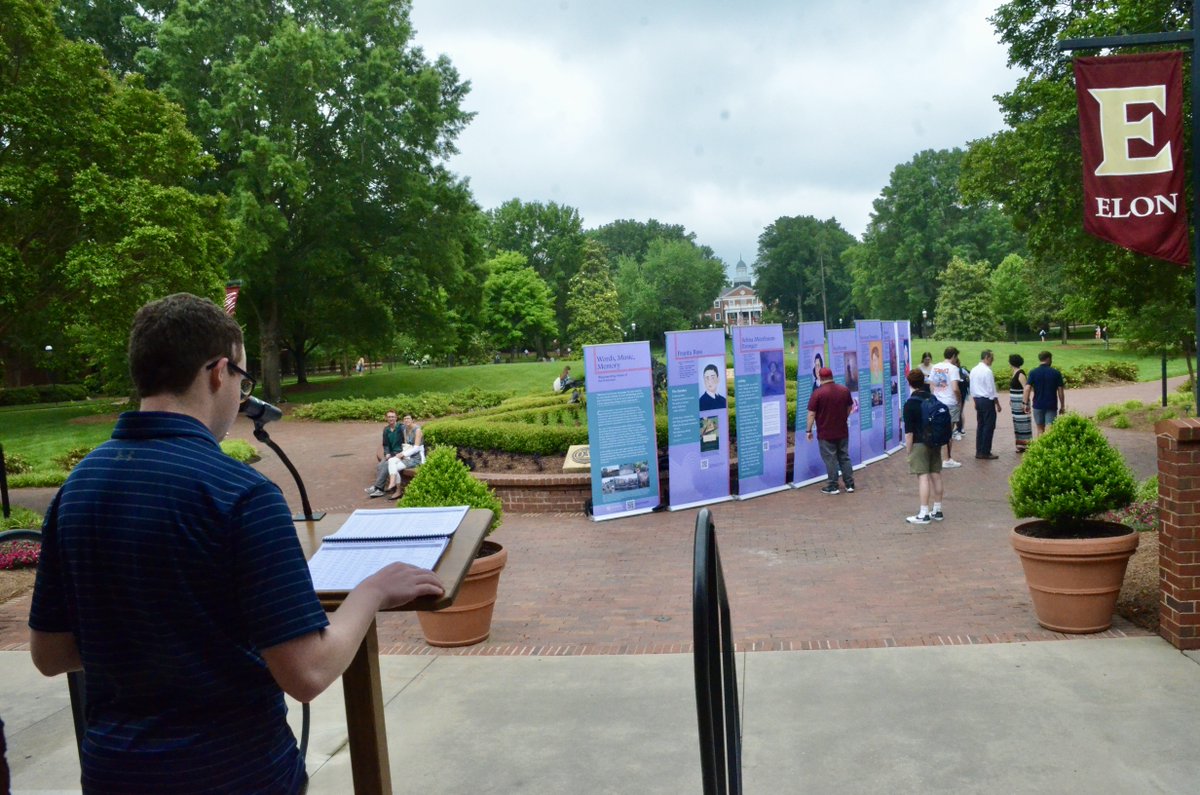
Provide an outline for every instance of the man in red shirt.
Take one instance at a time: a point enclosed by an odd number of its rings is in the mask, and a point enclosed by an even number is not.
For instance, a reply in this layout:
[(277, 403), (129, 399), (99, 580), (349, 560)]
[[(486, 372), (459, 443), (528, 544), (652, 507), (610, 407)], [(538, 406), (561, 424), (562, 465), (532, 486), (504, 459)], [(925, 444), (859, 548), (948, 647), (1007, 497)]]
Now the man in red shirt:
[(838, 475), (840, 470), (847, 494), (855, 491), (852, 466), (848, 453), (848, 419), (854, 408), (853, 400), (849, 389), (834, 382), (831, 368), (821, 368), (818, 373), (820, 384), (812, 393), (807, 408), (806, 436), (812, 440), (814, 427), (816, 428), (820, 454), (827, 468), (828, 483), (821, 491), (826, 494), (839, 494)]

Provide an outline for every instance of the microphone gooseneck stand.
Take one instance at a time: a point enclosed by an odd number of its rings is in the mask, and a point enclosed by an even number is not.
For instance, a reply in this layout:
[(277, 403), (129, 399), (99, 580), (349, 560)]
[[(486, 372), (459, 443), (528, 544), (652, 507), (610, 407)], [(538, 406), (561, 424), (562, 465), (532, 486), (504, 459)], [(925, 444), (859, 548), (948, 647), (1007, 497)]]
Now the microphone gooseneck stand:
[(254, 430), (253, 434), (256, 439), (270, 447), (279, 457), (295, 480), (300, 495), (303, 513), (293, 515), (293, 521), (319, 521), (325, 516), (326, 512), (313, 512), (310, 505), (306, 490), (300, 475), (290, 460), (283, 451), (270, 437), (265, 428), (265, 423), (260, 420), (254, 420)]
[[(319, 521), (325, 516), (325, 512), (313, 512), (301, 476), (290, 460), (283, 451), (270, 437), (265, 428), (266, 421), (259, 419), (254, 419), (254, 437), (272, 449), (279, 457), (293, 477), (295, 481), (300, 495), (303, 513), (292, 515), (293, 521)], [(301, 736), (299, 742), (299, 753), (302, 760), (306, 758), (311, 718), (309, 705), (306, 701), (302, 705), (302, 717)]]

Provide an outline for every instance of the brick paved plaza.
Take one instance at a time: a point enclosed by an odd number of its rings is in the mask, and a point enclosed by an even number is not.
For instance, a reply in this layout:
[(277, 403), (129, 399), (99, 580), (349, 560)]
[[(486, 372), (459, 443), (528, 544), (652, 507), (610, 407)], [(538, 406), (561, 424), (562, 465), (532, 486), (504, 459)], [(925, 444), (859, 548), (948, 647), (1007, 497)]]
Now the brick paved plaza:
[[(1014, 521), (1006, 500), (1008, 477), (1017, 460), (1006, 410), (996, 432), (996, 462), (973, 459), (973, 417), (969, 416), (960, 457), (965, 466), (945, 472), (947, 521), (926, 526), (908, 526), (902, 518), (916, 510), (915, 485), (901, 454), (871, 465), (856, 474), (856, 494), (822, 495), (817, 486), (713, 506), (730, 599), (734, 633), (739, 646), (748, 649), (841, 648), (981, 643), (1064, 638), (1037, 626), (1019, 562), (1007, 539)], [(581, 514), (509, 515), (493, 538), (510, 549), (489, 641), (463, 650), (436, 650), (424, 644), (414, 615), (385, 613), (379, 619), (381, 651), (392, 654), (570, 655), (679, 652), (691, 650), (691, 562), (695, 509), (595, 523)], [(361, 492), (371, 475), (379, 425), (283, 422), (268, 426), (273, 438), (302, 472), (313, 508), (343, 515), (358, 507), (384, 507)], [(1156, 383), (1069, 392), (1069, 407), (1089, 413), (1102, 404), (1135, 397), (1154, 399)], [(1154, 473), (1155, 448), (1151, 433), (1109, 431), (1140, 479)], [(27, 597), (0, 606), (0, 650), (26, 647)], [(278, 457), (251, 438), (249, 423), (241, 419), (233, 434), (250, 439), (264, 454), (258, 467), (282, 486), (290, 504), (299, 511), (299, 495)], [(1106, 637), (1149, 634), (1118, 617)], [(47, 502), (53, 490), (30, 490), (15, 501)]]

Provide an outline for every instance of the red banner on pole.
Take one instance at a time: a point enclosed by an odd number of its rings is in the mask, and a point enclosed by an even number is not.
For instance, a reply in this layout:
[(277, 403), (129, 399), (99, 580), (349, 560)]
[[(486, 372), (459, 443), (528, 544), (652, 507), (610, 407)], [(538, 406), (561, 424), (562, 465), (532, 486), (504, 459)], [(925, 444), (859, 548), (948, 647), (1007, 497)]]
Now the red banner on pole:
[(235, 315), (237, 301), (240, 288), (240, 283), (236, 284), (227, 284), (225, 290), (224, 309), (229, 316)]
[(1075, 58), (1075, 73), (1083, 159), (1084, 231), (1131, 250), (1182, 265), (1190, 264), (1187, 214), (1185, 209), (1182, 101), (1182, 55), (1179, 51), (1142, 54)]

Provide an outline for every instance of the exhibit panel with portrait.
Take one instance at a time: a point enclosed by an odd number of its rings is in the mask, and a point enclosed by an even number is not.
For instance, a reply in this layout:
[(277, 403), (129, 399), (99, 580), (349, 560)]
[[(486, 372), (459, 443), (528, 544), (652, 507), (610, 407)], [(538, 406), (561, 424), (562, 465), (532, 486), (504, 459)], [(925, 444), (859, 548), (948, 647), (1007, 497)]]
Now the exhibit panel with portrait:
[[(798, 331), (798, 370), (796, 391), (793, 476), (792, 484), (797, 487), (826, 480), (826, 468), (820, 455), (819, 442), (817, 438), (807, 439), (804, 431), (807, 417), (807, 408), (812, 392), (817, 386), (819, 369), (825, 367), (825, 329), (822, 321), (802, 323)], [(815, 369), (809, 373), (808, 366), (811, 362)]]
[[(849, 452), (852, 464), (857, 468), (862, 462), (860, 443), (861, 437), (860, 421), (858, 416), (861, 412), (858, 391), (858, 380), (856, 376), (853, 386), (847, 382), (846, 371), (856, 371), (857, 363), (857, 334), (855, 329), (835, 329), (828, 332), (828, 340), (830, 367), (834, 375), (834, 380), (850, 389), (854, 406), (849, 422)], [(853, 365), (847, 364), (848, 359)]]
[(672, 511), (730, 499), (730, 476), (729, 423), (724, 332), (720, 329), (668, 332), (666, 336), (667, 381), (669, 505)]
[(859, 361), (863, 366), (859, 376), (863, 382), (860, 388), (859, 400), (860, 410), (860, 448), (863, 465), (885, 457), (885, 417), (882, 322), (875, 320), (857, 320), (855, 324), (858, 346)]

